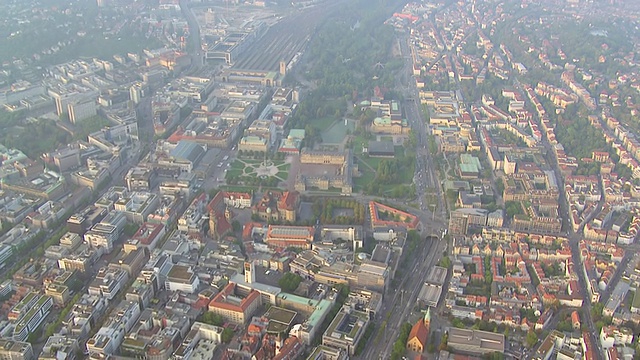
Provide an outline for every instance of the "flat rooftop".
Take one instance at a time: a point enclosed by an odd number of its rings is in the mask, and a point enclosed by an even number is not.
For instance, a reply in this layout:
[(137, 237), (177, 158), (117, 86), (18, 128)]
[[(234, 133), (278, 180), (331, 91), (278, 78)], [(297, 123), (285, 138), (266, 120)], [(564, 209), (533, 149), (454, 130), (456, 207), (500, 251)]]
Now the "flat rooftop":
[(437, 285), (443, 285), (446, 279), (447, 273), (447, 269), (443, 267), (438, 266), (434, 266), (431, 270), (426, 280), (426, 282)]
[(274, 321), (282, 324), (289, 325), (292, 323), (297, 314), (297, 312), (289, 310), (275, 306), (271, 306), (263, 316), (267, 318), (271, 321)]
[(269, 230), (269, 234), (273, 236), (282, 237), (288, 237), (305, 238), (313, 235), (313, 228), (309, 227), (283, 226), (270, 226)]
[(494, 333), (477, 330), (471, 330), (455, 328), (449, 328), (448, 345), (454, 348), (457, 347), (468, 349), (473, 346), (478, 352), (504, 352), (505, 346), (505, 339), (503, 334)]
[(422, 301), (429, 306), (436, 307), (442, 292), (442, 286), (430, 284), (425, 282), (422, 287), (418, 296), (418, 300)]

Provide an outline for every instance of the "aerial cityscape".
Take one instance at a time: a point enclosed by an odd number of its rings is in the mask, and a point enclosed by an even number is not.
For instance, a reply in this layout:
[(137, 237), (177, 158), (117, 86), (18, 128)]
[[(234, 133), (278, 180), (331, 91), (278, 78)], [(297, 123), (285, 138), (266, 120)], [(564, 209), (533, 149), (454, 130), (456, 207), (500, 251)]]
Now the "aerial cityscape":
[(148, 359), (153, 360), (380, 360), (437, 359), (640, 360), (640, 2), (629, 0), (291, 0), (0, 0), (0, 360)]

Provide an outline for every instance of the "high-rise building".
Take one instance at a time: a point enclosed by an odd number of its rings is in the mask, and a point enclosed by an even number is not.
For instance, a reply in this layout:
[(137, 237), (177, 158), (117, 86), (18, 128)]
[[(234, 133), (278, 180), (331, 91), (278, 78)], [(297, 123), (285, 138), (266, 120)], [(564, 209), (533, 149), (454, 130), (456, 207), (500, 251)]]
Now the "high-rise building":
[(97, 115), (97, 110), (95, 102), (92, 98), (85, 98), (74, 102), (70, 102), (67, 106), (69, 117), (70, 122), (75, 124), (82, 121), (90, 118)]
[(144, 83), (140, 82), (136, 82), (130, 87), (129, 91), (129, 95), (130, 99), (134, 104), (139, 104), (142, 99), (145, 95), (145, 88)]

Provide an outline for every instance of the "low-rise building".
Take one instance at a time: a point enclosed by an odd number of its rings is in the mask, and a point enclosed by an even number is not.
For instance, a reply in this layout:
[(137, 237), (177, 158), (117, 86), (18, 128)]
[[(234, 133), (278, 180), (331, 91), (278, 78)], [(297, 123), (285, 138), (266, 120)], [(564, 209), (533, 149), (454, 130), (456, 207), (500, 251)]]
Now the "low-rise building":
[(486, 354), (496, 352), (504, 353), (505, 347), (505, 339), (503, 334), (500, 334), (477, 330), (473, 330), (454, 328), (449, 328), (448, 337), (448, 345), (451, 349), (472, 354)]

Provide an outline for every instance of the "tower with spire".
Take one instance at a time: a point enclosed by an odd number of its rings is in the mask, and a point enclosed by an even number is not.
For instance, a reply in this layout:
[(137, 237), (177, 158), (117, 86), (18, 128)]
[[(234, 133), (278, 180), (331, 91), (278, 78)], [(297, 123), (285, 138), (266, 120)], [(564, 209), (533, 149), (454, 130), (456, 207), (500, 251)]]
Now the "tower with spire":
[(432, 307), (428, 307), (425, 313), (425, 315), (423, 320), (428, 334), (430, 331), (430, 325), (431, 317), (430, 308)]

